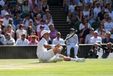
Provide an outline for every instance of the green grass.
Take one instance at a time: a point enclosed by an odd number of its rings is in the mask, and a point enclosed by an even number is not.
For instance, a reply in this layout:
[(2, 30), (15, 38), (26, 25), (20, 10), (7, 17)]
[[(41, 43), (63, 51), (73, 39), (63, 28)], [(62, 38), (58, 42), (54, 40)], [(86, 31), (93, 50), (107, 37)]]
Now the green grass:
[(88, 59), (84, 62), (72, 62), (74, 61), (69, 62), (61, 61), (63, 62), (51, 63), (39, 63), (37, 59), (8, 59), (4, 60), (6, 59), (1, 59), (0, 62), (0, 76), (113, 76), (113, 59)]

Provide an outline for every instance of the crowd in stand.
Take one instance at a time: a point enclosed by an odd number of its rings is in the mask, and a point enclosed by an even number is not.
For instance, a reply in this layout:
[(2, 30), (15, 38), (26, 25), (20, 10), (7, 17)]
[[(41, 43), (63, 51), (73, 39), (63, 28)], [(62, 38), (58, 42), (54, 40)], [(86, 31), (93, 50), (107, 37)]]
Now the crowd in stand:
[[(78, 40), (80, 44), (93, 44), (93, 45), (90, 51), (89, 52), (89, 57), (94, 58), (107, 58), (110, 54), (113, 54), (112, 52), (113, 52), (112, 44), (113, 42), (113, 1), (111, 0), (62, 0), (64, 1), (63, 3), (64, 11), (66, 12), (67, 16), (67, 22), (71, 28), (72, 27), (74, 28), (78, 31), (76, 33), (78, 36)], [(101, 47), (100, 48), (101, 44), (105, 44), (108, 46), (104, 47)], [(72, 45), (74, 40), (73, 40), (70, 46), (70, 47), (74, 47)], [(76, 47), (75, 45), (74, 49)], [(70, 37), (72, 37), (71, 35)], [(110, 55), (112, 56), (113, 56), (113, 55)]]
[[(51, 42), (57, 35), (57, 31), (55, 28), (51, 13), (50, 12), (49, 5), (47, 4), (47, 0), (16, 0), (15, 3), (11, 3), (10, 1), (4, 0), (0, 0), (0, 44), (3, 45), (18, 45), (18, 42), (24, 45), (24, 43), (25, 42), (25, 45), (28, 45), (32, 43), (37, 44), (41, 37), (40, 34), (42, 30), (47, 30), (52, 32), (50, 32), (50, 36)], [(95, 42), (104, 43), (109, 42), (113, 42), (113, 13), (112, 0), (63, 0), (63, 4), (64, 10), (67, 14), (67, 21), (70, 27), (72, 27), (79, 31), (77, 33), (77, 34), (79, 38), (79, 43), (82, 44), (94, 44)], [(111, 37), (108, 37), (108, 33), (109, 35)], [(21, 39), (23, 39), (22, 42), (21, 43)], [(25, 41), (24, 41), (23, 40), (25, 39)]]
[(51, 32), (50, 35), (51, 39), (55, 38), (57, 33), (56, 29), (55, 29), (51, 13), (50, 12), (49, 7), (47, 3), (47, 0), (14, 0), (14, 1), (12, 0), (12, 2), (7, 0), (0, 0), (0, 45), (19, 45), (17, 46), (22, 45), (22, 46), (31, 45), (37, 45), (37, 44), (41, 37), (40, 34), (42, 30), (47, 30)]
[[(84, 44), (94, 44), (96, 42), (103, 43), (112, 42), (113, 44), (113, 1), (111, 0), (64, 0), (64, 4), (63, 4), (65, 11), (67, 14), (67, 21), (71, 27), (75, 28), (75, 29), (79, 31), (77, 33), (79, 37), (79, 43)], [(110, 37), (108, 37), (108, 36), (109, 33), (109, 36), (112, 36)]]

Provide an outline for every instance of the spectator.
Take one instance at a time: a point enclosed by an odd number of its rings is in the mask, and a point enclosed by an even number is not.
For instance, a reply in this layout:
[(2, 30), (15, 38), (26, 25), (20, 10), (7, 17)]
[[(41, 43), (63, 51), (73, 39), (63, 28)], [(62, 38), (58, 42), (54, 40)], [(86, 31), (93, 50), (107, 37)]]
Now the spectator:
[(47, 25), (52, 24), (53, 24), (52, 14), (51, 16), (49, 9), (46, 9), (45, 15), (43, 15), (43, 21), (44, 19)]
[(3, 9), (1, 11), (1, 16), (4, 17), (8, 12), (9, 14), (8, 10), (8, 7), (7, 6), (3, 6)]
[(44, 26), (40, 26), (40, 30), (41, 31), (37, 32), (37, 34), (39, 38), (40, 41), (41, 37), (41, 33), (44, 29)]
[(59, 44), (63, 46), (64, 44), (65, 46), (65, 42), (63, 38), (61, 38), (61, 33), (59, 32), (57, 32), (57, 36), (54, 40), (53, 38), (52, 44), (54, 45), (58, 45)]
[(102, 23), (104, 26), (104, 23), (108, 21), (109, 17), (109, 14), (105, 12), (103, 15)]
[(108, 43), (107, 43), (106, 47), (102, 48), (104, 49), (104, 54), (103, 52), (102, 58), (113, 58), (113, 52), (112, 43), (110, 42)]
[(29, 44), (28, 38), (27, 40), (26, 38), (26, 34), (23, 33), (21, 36), (21, 38), (17, 39), (16, 44), (16, 46), (28, 46)]
[(100, 12), (99, 11), (97, 18), (98, 16), (98, 21), (102, 21), (104, 18), (105, 13), (106, 13), (103, 7)]
[(49, 27), (50, 31), (50, 36), (51, 40), (52, 40), (57, 37), (57, 31), (52, 23)]
[(87, 19), (85, 20), (90, 20), (91, 13), (91, 9), (90, 9), (89, 5), (85, 5), (83, 11), (83, 18)]
[(10, 17), (9, 22), (7, 26), (10, 24), (12, 26), (13, 30), (16, 30), (16, 27), (15, 27), (12, 17), (11, 19)]
[(11, 18), (10, 19), (10, 14), (9, 13), (5, 13), (5, 15), (3, 19), (3, 23), (5, 28), (8, 26), (9, 22), (9, 21)]
[(85, 40), (85, 44), (89, 44), (90, 43), (90, 39), (93, 35), (94, 34), (94, 30), (95, 29), (91, 28), (89, 34), (87, 34)]
[(28, 35), (28, 40), (31, 41), (32, 37), (32, 35), (36, 37), (36, 40), (39, 41), (39, 37), (37, 35), (36, 31), (34, 29), (31, 34), (31, 35)]
[(4, 0), (0, 0), (0, 6), (4, 7), (3, 6), (5, 5), (5, 1)]
[(20, 22), (21, 20), (22, 22), (22, 20), (19, 13), (16, 13), (15, 18), (14, 16), (14, 21), (15, 29), (17, 29)]
[(31, 21), (33, 25), (33, 20), (31, 19), (29, 13), (28, 16), (27, 14), (23, 20), (24, 26), (25, 24), (25, 29), (27, 29), (29, 25), (29, 24)]
[(103, 39), (105, 38), (105, 34), (106, 32), (104, 28), (104, 25), (101, 23), (100, 23), (98, 28), (95, 30), (97, 31), (99, 36)]
[(94, 33), (92, 37), (90, 39), (90, 44), (94, 44), (97, 43), (101, 44), (102, 43), (102, 39), (99, 35), (98, 37), (98, 32), (96, 31), (94, 31)]
[(108, 31), (113, 32), (113, 23), (111, 19), (111, 17), (108, 17), (106, 22), (104, 24), (104, 28), (106, 32)]
[(31, 35), (32, 32), (36, 30), (36, 28), (33, 23), (34, 22), (30, 21), (27, 29), (25, 30), (27, 30), (27, 34), (28, 36)]
[(23, 2), (22, 7), (22, 13), (25, 14), (26, 14), (30, 12), (30, 9), (28, 4), (28, 0), (27, 0)]
[(49, 30), (50, 32), (48, 25), (46, 25), (44, 20), (41, 20), (40, 24), (36, 26), (37, 28), (36, 32), (37, 30), (37, 34), (40, 33), (41, 29), (40, 27), (42, 27), (40, 26), (44, 27), (44, 30)]
[(13, 37), (12, 37), (10, 33), (6, 33), (5, 36), (4, 46), (5, 45), (15, 45), (15, 41)]
[(85, 38), (88, 33), (89, 35), (89, 33), (91, 26), (85, 18), (83, 18), (83, 20), (81, 24), (80, 23), (79, 28), (80, 34), (79, 32), (80, 39), (80, 43), (84, 43), (85, 42)]
[(63, 7), (65, 12), (67, 13), (68, 11), (68, 7), (70, 4), (70, 0), (63, 0)]
[(111, 3), (105, 3), (105, 12), (110, 13), (111, 11)]
[(98, 17), (99, 12), (101, 12), (101, 6), (99, 2), (96, 2), (95, 7), (93, 11), (95, 20), (97, 20), (97, 15)]
[[(32, 16), (36, 17), (38, 14), (42, 15), (43, 14), (41, 8), (40, 9), (39, 7), (35, 5), (34, 9), (33, 7), (31, 14), (32, 12)], [(41, 7), (41, 5), (39, 6)]]
[(109, 42), (113, 43), (113, 39), (111, 37), (111, 33), (110, 32), (106, 32), (106, 35), (104, 39), (102, 39), (102, 43), (109, 43)]
[(36, 0), (28, 0), (28, 4), (31, 11), (34, 7), (35, 3), (35, 1), (38, 1)]
[(19, 27), (16, 31), (16, 37), (17, 39), (20, 38), (23, 33), (27, 36), (27, 32), (24, 28), (24, 24), (19, 24)]
[(82, 31), (80, 30), (87, 28), (85, 29), (90, 28), (91, 28), (91, 26), (86, 19), (87, 18), (83, 18), (82, 22), (79, 26), (79, 30)]
[(70, 57), (70, 52), (71, 48), (74, 48), (74, 57), (77, 58), (79, 57), (77, 57), (78, 51), (78, 47), (79, 49), (78, 42), (78, 37), (76, 33), (75, 34), (75, 29), (74, 28), (70, 28), (70, 32), (66, 37), (65, 41), (66, 41), (67, 55), (68, 56)]
[(47, 3), (47, 0), (42, 0), (42, 11), (45, 12), (47, 11), (45, 10), (50, 8), (49, 7)]
[(10, 35), (14, 38), (15, 37), (15, 33), (11, 24), (9, 24), (6, 28), (5, 33), (10, 33)]
[(71, 13), (73, 13), (75, 8), (75, 6), (74, 2), (71, 2), (68, 8), (68, 11)]
[(34, 18), (36, 25), (39, 25), (41, 20), (41, 14), (37, 14), (35, 18)]
[(31, 35), (31, 39), (29, 43), (30, 46), (37, 46), (38, 42), (37, 40), (37, 36), (35, 35)]
[(103, 52), (103, 50), (98, 43), (96, 43), (93, 45), (92, 46), (88, 54), (88, 57), (91, 58), (102, 58)]

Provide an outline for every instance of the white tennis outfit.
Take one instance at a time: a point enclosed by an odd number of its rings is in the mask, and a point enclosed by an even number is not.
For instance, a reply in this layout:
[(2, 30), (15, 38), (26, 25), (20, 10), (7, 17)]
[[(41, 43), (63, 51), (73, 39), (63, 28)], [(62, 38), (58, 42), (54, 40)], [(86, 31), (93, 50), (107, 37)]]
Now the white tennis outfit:
[(53, 49), (48, 50), (48, 49), (44, 47), (44, 45), (48, 45), (47, 40), (43, 38), (42, 38), (38, 44), (37, 50), (37, 54), (36, 52), (38, 59), (39, 57), (39, 61), (42, 62), (50, 62), (59, 60), (59, 55), (57, 54), (55, 55), (53, 51)]

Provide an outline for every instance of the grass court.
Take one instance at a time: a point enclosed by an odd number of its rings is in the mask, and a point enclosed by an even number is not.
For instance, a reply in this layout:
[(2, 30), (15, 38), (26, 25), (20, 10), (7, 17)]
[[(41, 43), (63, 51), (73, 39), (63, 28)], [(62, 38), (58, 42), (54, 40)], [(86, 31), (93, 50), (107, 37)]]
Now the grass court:
[(76, 62), (72, 61), (66, 62), (68, 61), (63, 61), (55, 63), (40, 63), (39, 64), (38, 59), (0, 59), (0, 76), (113, 76), (113, 59), (86, 59), (86, 61), (84, 62)]

